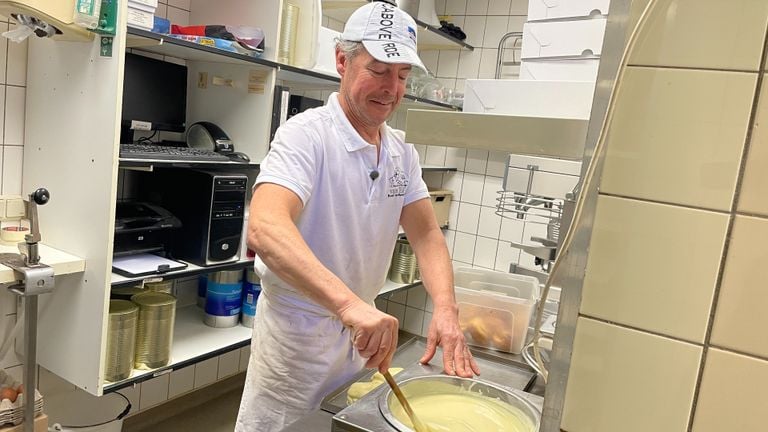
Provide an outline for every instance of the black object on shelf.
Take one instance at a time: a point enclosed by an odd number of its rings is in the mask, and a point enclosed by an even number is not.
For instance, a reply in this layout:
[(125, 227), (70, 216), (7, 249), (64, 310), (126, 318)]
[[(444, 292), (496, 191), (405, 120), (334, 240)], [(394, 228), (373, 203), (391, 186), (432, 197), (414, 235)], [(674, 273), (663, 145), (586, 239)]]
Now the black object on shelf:
[(446, 21), (440, 21), (441, 26), (439, 30), (459, 40), (464, 41), (467, 37), (460, 27)]

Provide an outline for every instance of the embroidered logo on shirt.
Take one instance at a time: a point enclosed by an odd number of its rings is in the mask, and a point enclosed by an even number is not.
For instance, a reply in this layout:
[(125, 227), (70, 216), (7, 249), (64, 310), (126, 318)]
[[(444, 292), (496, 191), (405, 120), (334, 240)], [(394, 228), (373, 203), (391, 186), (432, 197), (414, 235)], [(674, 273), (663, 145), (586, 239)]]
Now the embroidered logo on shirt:
[(399, 167), (395, 167), (394, 174), (388, 179), (389, 189), (387, 197), (395, 197), (404, 196), (407, 187), (409, 183), (409, 180), (404, 171)]

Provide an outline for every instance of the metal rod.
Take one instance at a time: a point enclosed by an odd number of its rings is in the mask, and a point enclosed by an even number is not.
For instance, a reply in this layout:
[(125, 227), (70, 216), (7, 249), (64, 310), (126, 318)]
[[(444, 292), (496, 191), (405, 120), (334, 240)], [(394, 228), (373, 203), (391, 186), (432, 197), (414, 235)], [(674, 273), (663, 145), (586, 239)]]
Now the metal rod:
[(24, 367), (24, 432), (34, 432), (35, 428), (35, 390), (37, 386), (36, 380), (37, 364), (36, 357), (37, 335), (37, 319), (38, 299), (36, 295), (33, 295), (24, 297), (24, 346), (25, 350)]

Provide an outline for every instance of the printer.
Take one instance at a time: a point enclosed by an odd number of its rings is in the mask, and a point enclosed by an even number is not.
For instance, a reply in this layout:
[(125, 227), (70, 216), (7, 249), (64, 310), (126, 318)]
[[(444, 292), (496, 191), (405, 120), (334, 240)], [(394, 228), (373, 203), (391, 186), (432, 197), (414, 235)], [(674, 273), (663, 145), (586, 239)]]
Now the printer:
[(129, 201), (121, 201), (116, 204), (116, 213), (113, 256), (117, 257), (150, 252), (165, 252), (166, 246), (170, 241), (174, 231), (182, 227), (181, 221), (167, 210), (155, 204), (145, 202)]

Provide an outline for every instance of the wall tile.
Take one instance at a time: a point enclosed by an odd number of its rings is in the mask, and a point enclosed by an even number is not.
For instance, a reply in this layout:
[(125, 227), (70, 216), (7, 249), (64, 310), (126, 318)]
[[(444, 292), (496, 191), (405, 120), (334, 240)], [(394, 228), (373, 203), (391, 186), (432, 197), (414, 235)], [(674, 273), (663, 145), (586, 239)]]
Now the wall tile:
[(765, 168), (768, 164), (768, 86), (764, 80), (760, 91), (759, 102), (756, 118), (748, 151), (741, 189), (738, 199), (738, 210), (742, 212), (755, 213), (768, 216), (768, 202), (765, 198), (765, 192), (768, 188), (768, 172)]
[(465, 167), (465, 171), (469, 173), (480, 174), (485, 174), (487, 166), (487, 161), (490, 153), (486, 150), (472, 149), (467, 149), (467, 158)]
[(459, 55), (458, 65), (457, 78), (467, 78), (472, 79), (476, 78), (478, 74), (482, 51), (480, 50), (474, 50), (472, 51), (461, 51)]
[[(508, 20), (508, 24), (507, 31), (510, 32), (522, 32), (524, 24), (527, 22), (527, 16), (510, 16)], [(511, 41), (512, 39), (507, 40)]]
[(194, 388), (197, 389), (212, 383), (216, 381), (218, 369), (218, 357), (215, 357), (195, 364), (194, 381)]
[(399, 323), (399, 329), (404, 329), (405, 310), (406, 306), (402, 304), (395, 303), (390, 301), (388, 305), (387, 312), (390, 315), (398, 319)]
[(168, 8), (167, 4), (159, 3), (157, 8), (155, 11), (155, 15), (159, 17), (166, 18), (167, 20), (168, 16)]
[(19, 146), (12, 146), (4, 145), (3, 148), (2, 193), (6, 195), (22, 195), (22, 178), (23, 156), (23, 147)]
[[(630, 64), (676, 66), (703, 68), (745, 70), (758, 70), (766, 24), (768, 20), (768, 2), (757, 0), (734, 0), (726, 2), (718, 0), (679, 0), (672, 2), (659, 3), (649, 20), (633, 56), (629, 60)], [(631, 23), (636, 23), (647, 2), (647, 0), (633, 2)], [(711, 28), (717, 28), (718, 32), (712, 32)]]
[(239, 350), (235, 350), (220, 355), (218, 363), (217, 379), (220, 380), (224, 378), (228, 377), (237, 373), (238, 371), (240, 356)]
[(497, 207), (499, 195), (498, 192), (502, 190), (502, 178), (496, 177), (486, 176), (484, 185), (483, 190), (482, 205), (485, 206), (491, 207), (494, 209)]
[[(118, 391), (129, 399), (131, 405), (131, 409), (129, 413), (129, 416), (139, 412), (140, 400), (141, 384), (133, 387), (124, 388)], [(48, 410), (48, 408), (45, 409)]]
[(765, 396), (765, 383), (768, 383), (768, 361), (715, 349), (711, 349), (707, 356), (693, 424), (692, 432), (749, 431), (758, 431), (765, 430), (765, 426), (768, 422), (768, 400)]
[(700, 347), (583, 318), (578, 318), (561, 428), (570, 432), (678, 432), (686, 430), (695, 387), (701, 351)]
[(463, 28), (462, 26), (462, 31), (464, 31), (467, 36), (465, 40), (466, 43), (474, 47), (476, 52), (482, 46), (485, 29), (485, 25), (486, 17), (482, 16), (466, 16)]
[(184, 10), (189, 11), (191, 10), (190, 6), (191, 0), (168, 0), (168, 5), (176, 7)]
[(25, 95), (26, 89), (22, 87), (8, 86), (6, 88), (5, 116), (4, 139), (3, 143), (7, 145), (23, 145), (24, 141)]
[(194, 386), (195, 370), (195, 365), (175, 370), (169, 375), (169, 383), (168, 398), (170, 399), (193, 390)]
[(440, 52), (436, 74), (436, 76), (441, 78), (446, 77), (455, 78), (457, 75), (458, 60), (459, 56), (459, 51), (444, 50)]
[(387, 299), (391, 302), (394, 302), (399, 304), (406, 305), (407, 303), (407, 290), (399, 290), (390, 294), (389, 298)]
[(164, 402), (168, 399), (169, 391), (169, 375), (166, 374), (141, 383), (142, 388), (140, 398), (139, 409), (144, 410)]
[(431, 165), (444, 166), (445, 161), (446, 149), (445, 147), (433, 146), (428, 146), (426, 160), (426, 164)]
[(442, 15), (445, 14), (447, 0), (435, 0), (435, 10), (438, 15)]
[(414, 334), (420, 334), (422, 330), (423, 325), (424, 311), (416, 308), (407, 306), (405, 312), (405, 317), (403, 325), (403, 329), (408, 332)]
[(490, 0), (488, 7), (488, 15), (505, 15), (505, 16), (510, 14), (510, 9), (512, 2), (511, 0)]
[(724, 214), (619, 198), (599, 196), (582, 296), (581, 313), (632, 326), (702, 343), (705, 334), (729, 217)]
[(453, 260), (468, 264), (473, 262), (476, 236), (460, 232), (456, 232), (455, 241), (452, 256)]
[(470, 16), (471, 15), (478, 15), (483, 16), (488, 15), (489, 0), (471, 0), (467, 2), (466, 15)]
[(463, 202), (481, 205), (482, 199), (485, 176), (476, 174), (465, 173), (461, 193), (461, 201)]
[(497, 56), (498, 49), (482, 49), (480, 67), (479, 66), (478, 77), (480, 79), (494, 79), (495, 75)]
[(630, 68), (625, 75), (624, 93), (618, 105), (609, 139), (601, 186), (603, 192), (701, 207), (728, 210), (732, 199), (755, 88), (756, 74), (648, 68)]
[(171, 22), (173, 24), (184, 26), (189, 25), (189, 12), (172, 6), (168, 6), (167, 17)]
[[(455, 241), (455, 235), (456, 231), (454, 230), (446, 229), (448, 230), (443, 230), (445, 237), (446, 245), (450, 254), (452, 254), (453, 249)], [(450, 226), (455, 226), (455, 222), (449, 222)]]
[(490, 151), (489, 154), (488, 163), (486, 173), (488, 176), (503, 177), (506, 170), (507, 164), (507, 159), (508, 153), (501, 152), (497, 151)]
[(505, 217), (501, 221), (501, 229), (500, 238), (501, 240), (519, 242), (523, 239), (524, 222), (522, 220)]
[(419, 52), (419, 56), (422, 61), (429, 71), (436, 75), (438, 65), (440, 51), (434, 50), (430, 50), (428, 51), (423, 51)]
[(478, 230), (478, 235), (494, 239), (498, 239), (499, 237), (502, 217), (495, 213), (495, 208), (489, 207), (482, 207), (480, 211)]
[(520, 250), (510, 246), (509, 242), (501, 240), (498, 243), (496, 258), (494, 268), (496, 271), (509, 272), (510, 264), (519, 264)]
[(765, 246), (768, 242), (768, 220), (760, 218), (737, 216), (734, 224), (717, 307), (711, 339), (712, 344), (768, 358), (768, 334), (757, 329), (768, 329), (768, 317), (765, 313), (765, 306), (768, 302), (768, 291), (765, 286), (765, 282), (768, 278), (768, 268), (764, 264), (768, 259), (768, 251)]
[(374, 299), (375, 307), (382, 312), (386, 312), (387, 308), (387, 300), (381, 297), (377, 297)]
[[(453, 202), (460, 201), (462, 197), (461, 194), (462, 187), (464, 174), (460, 171), (456, 172), (449, 172), (445, 173), (443, 183), (443, 189), (445, 189), (453, 191)], [(452, 206), (454, 205), (452, 201)]]
[(419, 285), (419, 286), (412, 288), (407, 291), (407, 306), (413, 307), (417, 309), (424, 310), (426, 305), (427, 293), (425, 288), (423, 285)]
[(419, 334), (420, 336), (427, 337), (429, 333), (429, 328), (431, 321), (432, 317), (432, 313), (426, 312), (424, 315), (422, 329), (420, 333)]
[(474, 235), (477, 234), (480, 212), (480, 206), (478, 205), (466, 203), (461, 203), (459, 207), (459, 215), (456, 230), (462, 233), (466, 233)]
[(518, 15), (527, 16), (528, 12), (528, 6), (529, 0), (512, 0), (510, 10), (510, 15)]
[[(8, 53), (8, 44), (11, 42), (4, 38), (4, 40), (0, 41), (0, 83), (6, 83), (6, 68)], [(9, 29), (8, 22), (0, 22), (0, 32), (4, 32)], [(26, 62), (24, 66), (26, 69)]]
[(463, 171), (465, 166), (466, 161), (467, 149), (463, 148), (452, 147), (448, 147), (446, 150), (445, 166), (448, 167), (456, 168)]
[[(11, 85), (24, 86), (26, 85), (27, 64), (28, 40), (26, 40), (21, 43), (17, 43), (8, 41), (7, 54), (7, 70), (6, 83)], [(17, 25), (11, 25), (8, 29), (15, 29)]]
[(499, 242), (497, 239), (493, 238), (478, 237), (476, 241), (475, 253), (473, 259), (473, 265), (485, 268), (492, 269), (495, 267), (496, 255)]
[(445, 15), (465, 15), (468, 0), (447, 0), (446, 2)]
[[(0, 317), (16, 313), (16, 302), (17, 296), (11, 292), (7, 290), (0, 290)], [(4, 334), (1, 331), (0, 334)]]

